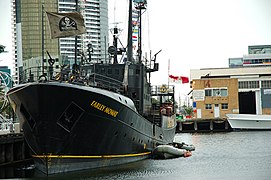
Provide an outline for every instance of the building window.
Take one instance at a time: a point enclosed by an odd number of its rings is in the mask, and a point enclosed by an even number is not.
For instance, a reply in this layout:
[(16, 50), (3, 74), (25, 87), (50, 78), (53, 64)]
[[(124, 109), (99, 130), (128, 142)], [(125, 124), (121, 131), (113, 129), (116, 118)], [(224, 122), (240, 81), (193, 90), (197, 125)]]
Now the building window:
[(222, 103), (221, 106), (222, 109), (228, 109), (228, 103)]
[(259, 81), (242, 81), (238, 82), (238, 85), (239, 89), (248, 89), (255, 88), (259, 88)]
[(223, 97), (228, 96), (228, 92), (227, 88), (216, 88), (214, 89), (205, 89), (205, 96), (225, 96)]
[(205, 109), (212, 109), (212, 104), (205, 104)]
[(219, 89), (213, 89), (213, 96), (221, 96), (221, 90)]
[(264, 80), (263, 82), (262, 80), (261, 87), (264, 88), (271, 88), (271, 80)]
[(228, 90), (226, 89), (221, 89), (221, 96), (228, 96)]
[(205, 89), (205, 96), (212, 96), (212, 89)]
[(253, 88), (259, 88), (259, 81), (250, 81), (250, 87)]

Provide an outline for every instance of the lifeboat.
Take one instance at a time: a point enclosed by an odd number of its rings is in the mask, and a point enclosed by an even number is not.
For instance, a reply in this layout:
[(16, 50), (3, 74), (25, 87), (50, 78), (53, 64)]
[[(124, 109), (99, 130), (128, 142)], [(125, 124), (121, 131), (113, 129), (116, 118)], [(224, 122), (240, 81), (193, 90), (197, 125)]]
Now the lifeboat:
[(179, 148), (172, 145), (172, 144), (170, 145), (160, 145), (155, 148), (152, 153), (154, 159), (168, 159), (182, 157), (188, 157), (192, 155), (191, 151), (184, 149)]

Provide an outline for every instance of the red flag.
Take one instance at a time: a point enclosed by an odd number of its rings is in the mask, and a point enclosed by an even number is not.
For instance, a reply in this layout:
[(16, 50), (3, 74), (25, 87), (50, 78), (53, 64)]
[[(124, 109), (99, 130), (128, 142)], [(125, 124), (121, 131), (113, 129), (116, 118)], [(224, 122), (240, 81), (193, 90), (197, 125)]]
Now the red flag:
[(189, 83), (189, 78), (188, 77), (180, 76), (180, 78), (183, 84), (185, 83)]
[(169, 79), (170, 78), (174, 81), (178, 81), (179, 77), (177, 76), (169, 75)]
[(172, 82), (185, 84), (183, 83), (189, 83), (189, 78), (188, 77), (180, 76), (169, 75), (169, 77), (171, 81)]

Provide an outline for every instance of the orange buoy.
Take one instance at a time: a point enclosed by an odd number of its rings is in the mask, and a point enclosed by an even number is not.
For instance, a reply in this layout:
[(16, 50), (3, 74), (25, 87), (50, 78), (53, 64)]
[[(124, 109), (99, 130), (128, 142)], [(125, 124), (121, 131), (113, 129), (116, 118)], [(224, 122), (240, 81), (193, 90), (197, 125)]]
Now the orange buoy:
[(184, 157), (188, 157), (192, 156), (192, 152), (188, 151), (187, 150), (184, 154)]

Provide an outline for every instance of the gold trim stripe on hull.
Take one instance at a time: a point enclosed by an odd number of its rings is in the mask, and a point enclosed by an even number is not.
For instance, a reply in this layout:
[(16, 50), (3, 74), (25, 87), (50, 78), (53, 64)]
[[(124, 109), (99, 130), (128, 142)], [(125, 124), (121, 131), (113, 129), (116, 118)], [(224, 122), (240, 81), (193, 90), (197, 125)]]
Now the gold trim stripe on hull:
[(88, 156), (84, 156), (68, 155), (49, 155), (51, 154), (45, 155), (32, 155), (32, 157), (37, 158), (87, 158), (85, 159), (90, 158), (116, 158), (129, 157), (142, 156), (151, 154), (151, 152), (145, 152), (143, 153), (132, 154), (116, 155), (104, 155)]

